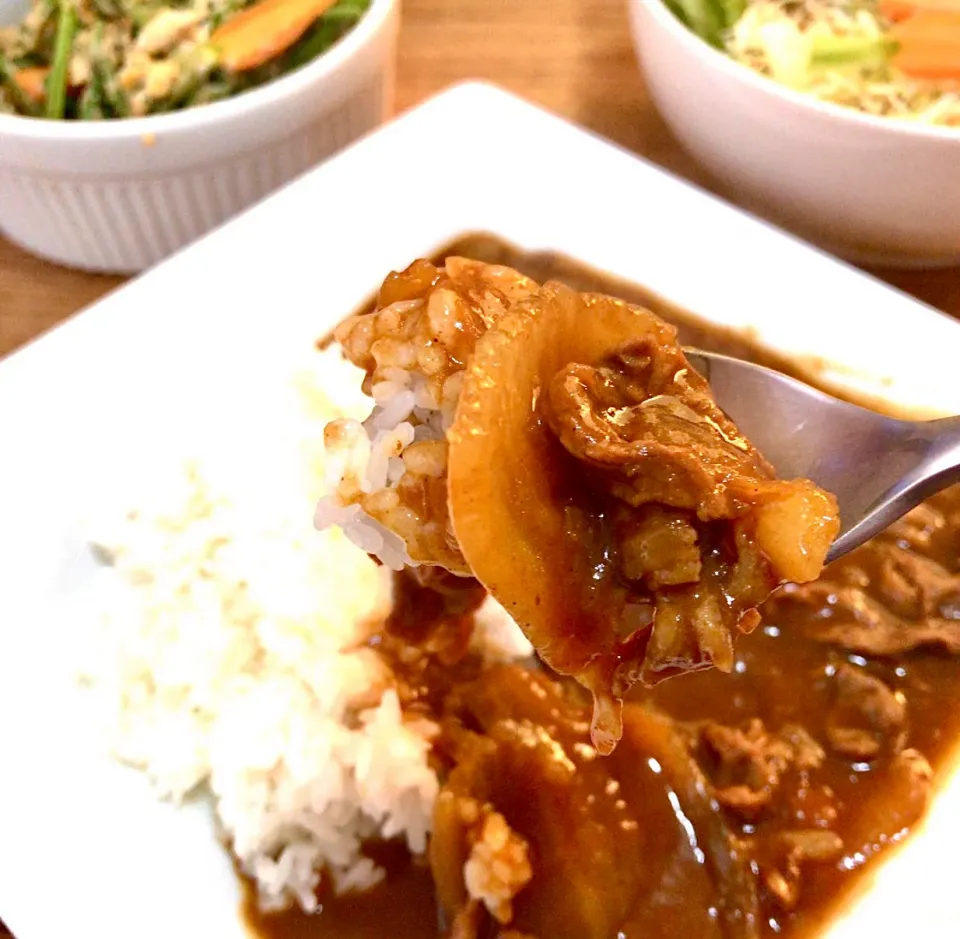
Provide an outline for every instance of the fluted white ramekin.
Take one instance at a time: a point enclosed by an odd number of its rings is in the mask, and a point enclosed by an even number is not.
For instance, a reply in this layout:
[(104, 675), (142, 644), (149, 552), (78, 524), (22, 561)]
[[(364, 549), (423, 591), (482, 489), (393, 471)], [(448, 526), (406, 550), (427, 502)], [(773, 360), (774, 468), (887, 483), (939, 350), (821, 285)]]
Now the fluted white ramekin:
[[(257, 201), (381, 123), (392, 107), (399, 0), (373, 0), (368, 12), (349, 33), (329, 51), (293, 74), (228, 100), (168, 114), (100, 122), (51, 121), (0, 114), (0, 232), (29, 251), (59, 263), (93, 271), (131, 273), (149, 267)], [(10, 21), (10, 6), (0, 1), (5, 20)]]

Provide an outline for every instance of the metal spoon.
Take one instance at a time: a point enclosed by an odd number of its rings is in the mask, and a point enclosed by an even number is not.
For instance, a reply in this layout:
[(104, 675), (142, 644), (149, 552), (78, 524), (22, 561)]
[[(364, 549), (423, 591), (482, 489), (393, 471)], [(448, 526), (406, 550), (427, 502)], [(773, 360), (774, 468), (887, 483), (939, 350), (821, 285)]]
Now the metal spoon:
[(914, 422), (890, 418), (833, 397), (771, 369), (734, 358), (695, 349), (685, 349), (689, 362), (709, 381), (718, 404), (784, 478), (806, 477), (837, 496), (842, 526), (827, 559), (833, 561), (869, 539), (932, 494), (960, 480), (960, 417)]

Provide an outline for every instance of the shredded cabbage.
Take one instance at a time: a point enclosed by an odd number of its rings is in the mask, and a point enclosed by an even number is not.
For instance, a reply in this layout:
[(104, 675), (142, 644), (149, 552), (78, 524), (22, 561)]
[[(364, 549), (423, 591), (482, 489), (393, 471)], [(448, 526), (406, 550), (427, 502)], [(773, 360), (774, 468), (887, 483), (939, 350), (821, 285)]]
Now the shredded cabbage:
[(890, 63), (893, 46), (887, 36), (888, 23), (880, 16), (876, 0), (748, 0), (744, 11), (723, 34), (722, 44), (729, 56), (777, 82), (821, 100), (856, 109), (869, 114), (909, 120), (920, 123), (960, 127), (960, 83), (919, 80), (903, 75)]

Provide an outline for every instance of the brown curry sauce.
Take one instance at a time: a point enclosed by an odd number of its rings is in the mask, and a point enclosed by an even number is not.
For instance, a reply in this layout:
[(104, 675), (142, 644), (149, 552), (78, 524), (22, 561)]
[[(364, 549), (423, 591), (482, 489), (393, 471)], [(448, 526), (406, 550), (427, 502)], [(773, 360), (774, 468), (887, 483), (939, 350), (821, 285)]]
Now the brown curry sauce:
[[(903, 752), (918, 751), (936, 771), (949, 767), (960, 732), (960, 657), (960, 610), (960, 492), (952, 490), (934, 499), (927, 532), (898, 529), (830, 567), (817, 586), (829, 588), (811, 597), (789, 597), (766, 604), (762, 628), (738, 640), (734, 673), (701, 672), (632, 693), (680, 722), (741, 728), (756, 717), (770, 730), (798, 724), (824, 749), (821, 761), (810, 773), (787, 767), (774, 802), (758, 813), (736, 802), (737, 763), (724, 764), (722, 730), (718, 741), (705, 728), (702, 746), (715, 748), (702, 759), (705, 766), (715, 763), (714, 783), (730, 794), (731, 806), (720, 809), (731, 831), (758, 842), (757, 856), (785, 830), (822, 827), (838, 834), (845, 846), (837, 859), (803, 866), (799, 895), (789, 909), (762, 896), (760, 935), (811, 936), (848, 899), (873, 861), (903, 839), (922, 812), (928, 787), (904, 770)], [(385, 882), (364, 896), (322, 899), (322, 910), (311, 916), (296, 912), (265, 916), (257, 912), (252, 890), (246, 893), (244, 913), (254, 933), (268, 939), (310, 939), (314, 937), (424, 939), (439, 935), (433, 880), (425, 862), (410, 860), (402, 849), (379, 846), (387, 873)], [(645, 305), (680, 327), (684, 342), (756, 360), (797, 375), (791, 363), (756, 348), (748, 339), (702, 323), (641, 289), (554, 256), (526, 256), (492, 239), (479, 236), (443, 251), (509, 265), (541, 282), (557, 278), (578, 289), (603, 291)], [(619, 934), (645, 937), (694, 932), (710, 911), (692, 909), (690, 892), (675, 893), (663, 885), (640, 900)], [(822, 628), (833, 616), (842, 626), (845, 591), (894, 609), (897, 632), (884, 647), (868, 635), (846, 646)], [(664, 798), (636, 816), (652, 833), (651, 845), (682, 854), (681, 827)], [(946, 577), (917, 592), (890, 579), (917, 558), (922, 562), (910, 570), (922, 581), (931, 560)], [(930, 622), (931, 609), (942, 629), (916, 648), (898, 638), (914, 623)], [(843, 712), (849, 681), (855, 700), (874, 702), (865, 722)], [(644, 760), (636, 766), (637, 784), (648, 795), (656, 790)], [(610, 851), (617, 851), (616, 833), (610, 832)], [(626, 740), (616, 754), (622, 766)]]

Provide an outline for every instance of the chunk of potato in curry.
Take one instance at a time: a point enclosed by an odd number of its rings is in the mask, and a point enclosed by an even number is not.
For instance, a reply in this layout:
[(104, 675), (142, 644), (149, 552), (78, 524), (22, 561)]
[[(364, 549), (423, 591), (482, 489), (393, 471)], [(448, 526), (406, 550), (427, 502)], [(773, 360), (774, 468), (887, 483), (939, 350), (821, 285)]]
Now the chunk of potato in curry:
[[(670, 722), (644, 708), (628, 706), (623, 760), (602, 758), (584, 742), (588, 713), (575, 696), (542, 675), (505, 666), (491, 671), (461, 691), (460, 712), (479, 732), (461, 731), (456, 743), (457, 763), (438, 799), (430, 848), (431, 866), (439, 902), (451, 918), (462, 917), (452, 935), (469, 935), (477, 929), (464, 921), (484, 913), (471, 907), (462, 875), (468, 861), (476, 806), (493, 806), (528, 843), (534, 876), (516, 895), (507, 922), (516, 933), (558, 939), (608, 939), (637, 919), (649, 933), (651, 923), (662, 923), (661, 937), (688, 933), (705, 939), (753, 935), (731, 926), (758, 906), (753, 880), (728, 862), (732, 840), (715, 812), (693, 813), (699, 827), (702, 815), (710, 831), (703, 840), (710, 862), (700, 863), (666, 796), (695, 768)], [(717, 901), (717, 882), (734, 915), (712, 918), (707, 911)], [(661, 768), (655, 773), (637, 753), (660, 757)], [(657, 888), (678, 878), (684, 889), (673, 891)], [(689, 794), (680, 792), (685, 806)]]

